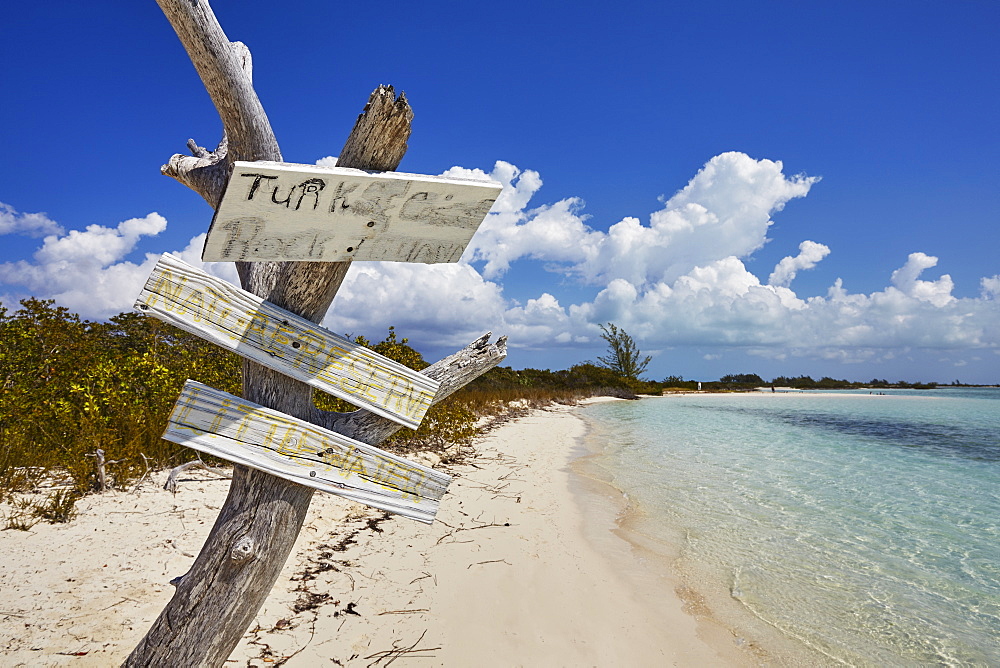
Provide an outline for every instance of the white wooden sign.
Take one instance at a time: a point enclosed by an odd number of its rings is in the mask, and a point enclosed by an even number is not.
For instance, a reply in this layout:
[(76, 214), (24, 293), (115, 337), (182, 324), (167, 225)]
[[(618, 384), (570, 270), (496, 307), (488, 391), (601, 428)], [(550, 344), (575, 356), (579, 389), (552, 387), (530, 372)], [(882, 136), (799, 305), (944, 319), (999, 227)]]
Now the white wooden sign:
[(202, 259), (209, 261), (325, 261), (372, 260), (432, 263), (457, 261), (502, 189), (500, 182), (449, 178), (390, 172), (367, 172), (363, 170), (270, 162), (247, 162), (237, 161), (207, 237)]
[(418, 427), (440, 386), (439, 382), (319, 326), (222, 280), (209, 275), (168, 254), (164, 254), (158, 262), (135, 303), (135, 308), (284, 374), (414, 429)]
[(164, 439), (237, 463), (252, 467), (289, 480), (427, 523), (432, 523), (441, 500), (451, 479), (448, 475), (271, 409), (266, 408), (192, 380), (188, 380), (170, 415)]

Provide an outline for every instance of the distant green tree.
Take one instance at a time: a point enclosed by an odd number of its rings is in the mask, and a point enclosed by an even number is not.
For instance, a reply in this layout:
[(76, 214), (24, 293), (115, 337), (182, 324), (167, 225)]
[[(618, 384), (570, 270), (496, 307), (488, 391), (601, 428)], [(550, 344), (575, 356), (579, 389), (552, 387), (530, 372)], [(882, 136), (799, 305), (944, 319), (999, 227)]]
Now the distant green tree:
[(844, 379), (835, 379), (830, 377), (824, 376), (816, 383), (817, 387), (825, 389), (841, 389), (848, 388), (852, 386), (850, 382)]
[(743, 384), (750, 384), (761, 385), (765, 384), (762, 378), (756, 374), (729, 374), (720, 378), (720, 382), (724, 383)]
[(600, 365), (614, 371), (631, 380), (638, 380), (640, 375), (644, 373), (648, 364), (652, 360), (651, 356), (643, 357), (633, 338), (613, 323), (607, 325), (601, 324), (602, 337), (608, 344), (608, 354), (597, 358)]
[(817, 383), (814, 379), (807, 375), (787, 379), (787, 384), (791, 387), (802, 389), (815, 388)]

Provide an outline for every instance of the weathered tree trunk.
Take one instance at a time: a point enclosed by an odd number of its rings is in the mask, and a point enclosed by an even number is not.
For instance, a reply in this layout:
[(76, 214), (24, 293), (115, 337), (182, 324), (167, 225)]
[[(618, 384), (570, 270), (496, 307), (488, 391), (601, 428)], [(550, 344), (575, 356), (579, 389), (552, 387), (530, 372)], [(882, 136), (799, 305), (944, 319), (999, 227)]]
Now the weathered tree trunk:
[[(190, 571), (179, 580), (174, 596), (124, 664), (128, 666), (219, 666), (225, 661), (264, 602), (288, 556), (304, 520), (313, 489), (237, 465), (229, 494), (213, 529)], [(195, 156), (174, 156), (162, 171), (195, 190), (214, 207), (219, 203), (233, 160), (282, 160), (278, 145), (250, 80), (250, 52), (243, 44), (228, 41), (206, 0), (157, 0), (187, 51), (222, 119), (225, 136), (213, 153), (187, 142)], [(350, 263), (237, 263), (243, 288), (312, 321), (321, 321), (343, 280)], [(254, 363), (244, 361), (243, 376), (244, 396), (249, 400), (375, 445), (401, 427), (397, 423), (361, 410), (346, 414), (328, 414), (313, 407), (311, 387)], [(380, 87), (374, 91), (339, 157), (340, 166), (387, 171), (396, 169), (405, 152), (413, 114), (403, 94), (397, 98), (391, 87)], [(506, 355), (504, 338), (490, 345), (489, 334), (423, 372), (443, 382), (435, 403), (498, 363)]]

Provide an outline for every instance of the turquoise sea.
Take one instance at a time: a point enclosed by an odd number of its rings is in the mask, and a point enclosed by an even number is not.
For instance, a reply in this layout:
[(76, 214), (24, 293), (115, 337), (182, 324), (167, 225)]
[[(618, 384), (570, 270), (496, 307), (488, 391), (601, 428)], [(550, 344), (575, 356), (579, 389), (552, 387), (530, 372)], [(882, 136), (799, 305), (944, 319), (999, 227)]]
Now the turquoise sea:
[(615, 486), (628, 501), (618, 524), (640, 544), (655, 551), (660, 563), (683, 582), (684, 591), (733, 632), (738, 643), (756, 641), (782, 663), (881, 666), (1000, 666), (1000, 389), (955, 388), (926, 391), (771, 393), (682, 395), (589, 405), (580, 412), (591, 424), (582, 471)]

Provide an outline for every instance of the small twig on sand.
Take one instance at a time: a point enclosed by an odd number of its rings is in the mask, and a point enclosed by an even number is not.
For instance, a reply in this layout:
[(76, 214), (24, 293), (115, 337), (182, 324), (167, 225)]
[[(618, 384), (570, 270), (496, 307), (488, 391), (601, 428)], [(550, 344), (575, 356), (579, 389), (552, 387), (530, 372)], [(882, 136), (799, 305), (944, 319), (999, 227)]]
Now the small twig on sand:
[(146, 467), (145, 471), (133, 488), (131, 493), (136, 493), (142, 483), (146, 478), (151, 471), (150, 460), (145, 454), (140, 452), (139, 454), (143, 459)]
[(283, 665), (305, 649), (310, 644), (314, 638), (315, 634), (316, 618), (314, 617), (311, 624), (311, 634), (309, 640), (301, 647), (292, 654), (282, 658), (282, 659), (274, 664), (277, 666)]
[[(427, 631), (425, 630), (413, 645), (406, 647), (394, 647), (393, 649), (375, 653), (364, 658), (365, 660), (372, 659), (376, 660), (367, 665), (369, 667), (377, 665), (384, 659), (388, 659), (384, 665), (388, 666), (398, 658), (406, 654), (414, 655), (418, 653), (429, 652), (438, 650), (442, 647), (415, 649), (417, 645), (421, 642)], [(426, 655), (422, 655), (418, 658), (432, 658)]]
[[(510, 527), (510, 522), (501, 524), (494, 522), (472, 527), (460, 527), (443, 535), (436, 541), (436, 545), (440, 544), (447, 538), (452, 536), (459, 531), (467, 531), (471, 530), (495, 527)], [(458, 542), (457, 540), (452, 542)]]
[(436, 585), (436, 577), (429, 573), (423, 571), (423, 576), (416, 578), (409, 583), (411, 585), (421, 580), (429, 578), (433, 578)]
[(466, 569), (470, 569), (474, 565), (479, 565), (493, 563), (504, 563), (508, 565), (512, 565), (504, 559), (499, 559), (497, 560), (492, 560), (477, 562), (469, 565)]

